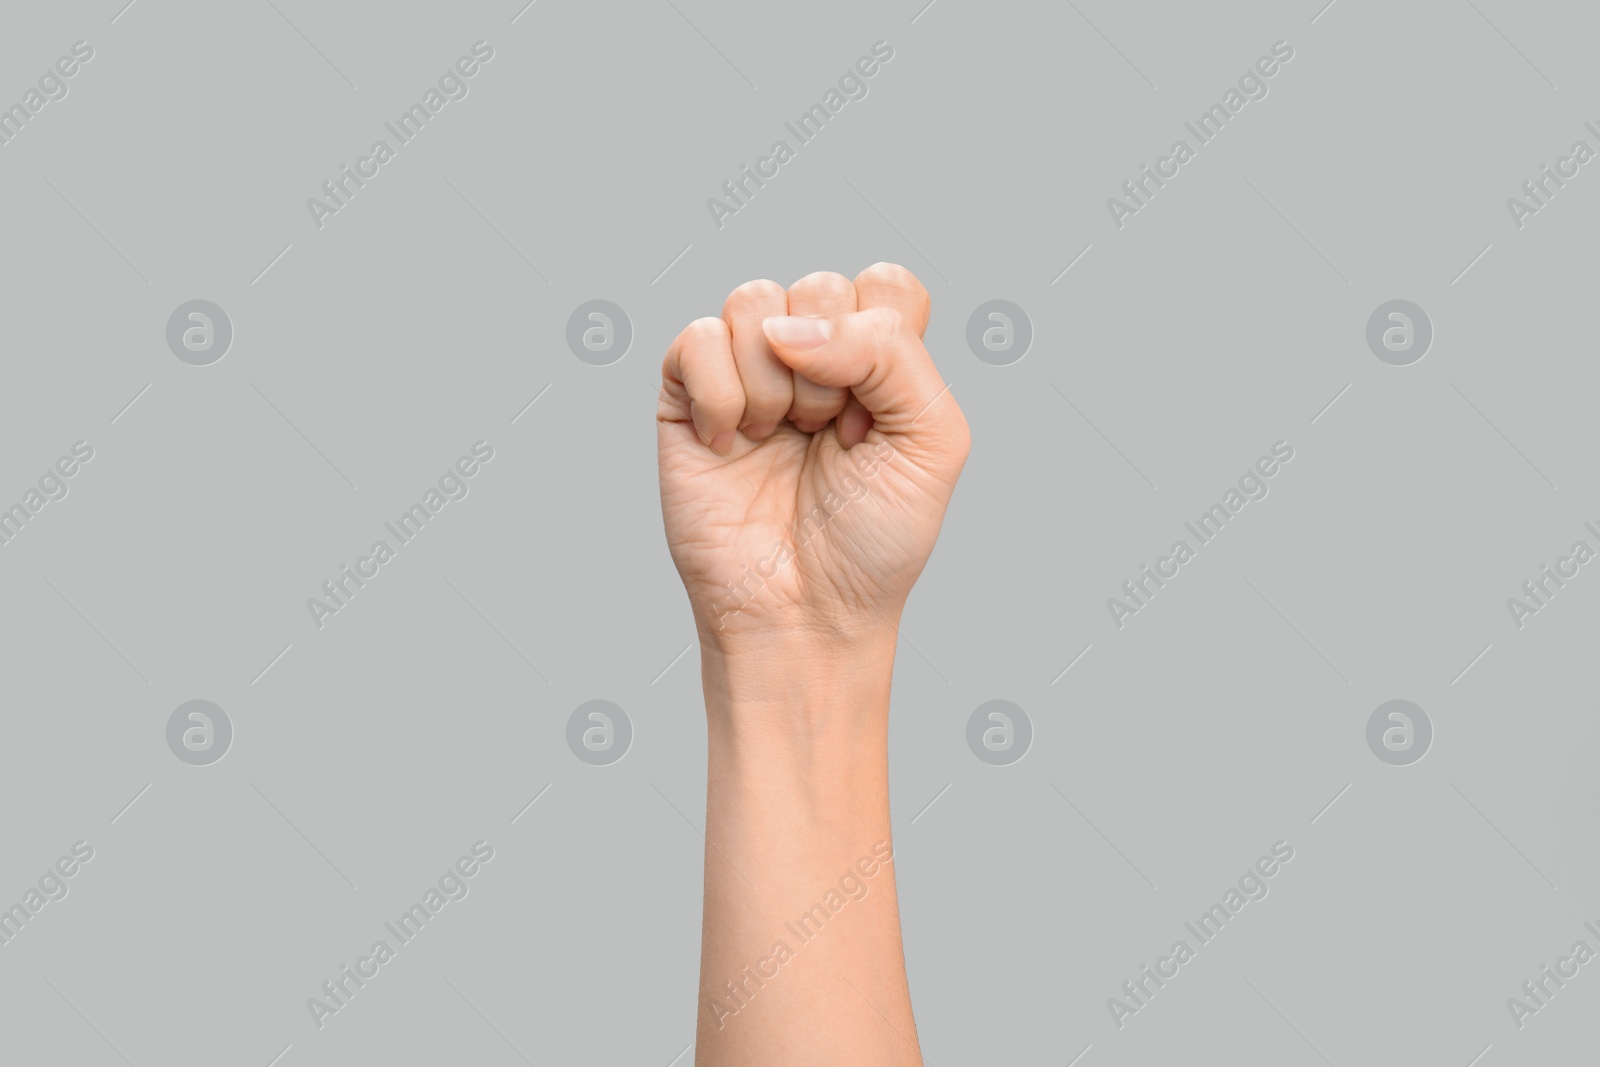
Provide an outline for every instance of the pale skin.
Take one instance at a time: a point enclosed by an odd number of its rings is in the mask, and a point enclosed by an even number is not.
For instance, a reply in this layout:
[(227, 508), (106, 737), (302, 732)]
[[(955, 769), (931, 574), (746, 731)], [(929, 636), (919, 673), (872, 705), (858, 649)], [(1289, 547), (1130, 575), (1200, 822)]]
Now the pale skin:
[(921, 1064), (903, 958), (889, 821), (887, 743), (890, 682), (902, 609), (931, 551), (971, 443), (967, 423), (921, 340), (929, 315), (928, 292), (905, 268), (879, 263), (852, 279), (833, 273), (808, 274), (786, 290), (770, 280), (747, 283), (728, 296), (721, 316), (691, 322), (667, 351), (657, 417), (662, 504), (668, 542), (691, 602), (699, 635), (709, 738), (703, 938), (695, 1063), (700, 1067)]

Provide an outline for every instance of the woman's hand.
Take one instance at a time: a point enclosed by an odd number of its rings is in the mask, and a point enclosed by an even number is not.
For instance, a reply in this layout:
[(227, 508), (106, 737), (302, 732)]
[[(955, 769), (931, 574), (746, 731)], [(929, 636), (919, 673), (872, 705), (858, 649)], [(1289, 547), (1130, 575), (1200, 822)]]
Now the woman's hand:
[(920, 340), (930, 314), (928, 293), (912, 274), (900, 266), (878, 263), (852, 281), (831, 272), (808, 275), (786, 291), (772, 281), (749, 282), (729, 294), (721, 318), (699, 318), (682, 331), (666, 354), (658, 416), (661, 496), (669, 546), (693, 605), (703, 644), (726, 649), (754, 635), (755, 643), (851, 640), (892, 627), (934, 544), (943, 514), (970, 447), (968, 425)]

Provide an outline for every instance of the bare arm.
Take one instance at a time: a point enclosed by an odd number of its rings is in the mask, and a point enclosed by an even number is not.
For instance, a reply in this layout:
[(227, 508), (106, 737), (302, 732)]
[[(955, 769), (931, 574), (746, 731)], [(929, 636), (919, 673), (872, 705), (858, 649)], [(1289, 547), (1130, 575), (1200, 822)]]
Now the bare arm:
[(886, 731), (893, 644), (874, 639), (834, 655), (775, 657), (767, 664), (789, 664), (746, 685), (735, 677), (743, 667), (709, 655), (706, 687), (710, 734), (704, 917), (697, 1062), (703, 1066), (740, 1064), (918, 1064), (902, 951), (889, 822)]
[(699, 320), (684, 331), (666, 356), (659, 422), (663, 507), (670, 546), (690, 596), (700, 633), (709, 736), (704, 920), (697, 1053), (699, 1067), (820, 1064), (919, 1065), (901, 944), (888, 805), (887, 728), (896, 628), (907, 595), (930, 551), (968, 448), (968, 428), (919, 338), (927, 320), (927, 292), (902, 268), (880, 265), (851, 280), (814, 274), (785, 291), (771, 282), (746, 285), (730, 296), (721, 320)]

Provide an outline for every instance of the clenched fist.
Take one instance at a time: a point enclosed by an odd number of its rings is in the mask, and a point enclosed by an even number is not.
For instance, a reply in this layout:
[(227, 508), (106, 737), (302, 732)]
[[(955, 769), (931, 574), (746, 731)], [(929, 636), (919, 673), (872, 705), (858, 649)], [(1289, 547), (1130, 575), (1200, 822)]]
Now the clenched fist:
[(669, 546), (693, 605), (702, 640), (724, 648), (748, 635), (849, 640), (894, 623), (935, 542), (945, 509), (969, 450), (970, 430), (921, 340), (929, 315), (929, 294), (907, 269), (878, 263), (851, 280), (834, 273), (812, 273), (786, 290), (772, 281), (747, 282), (728, 296), (720, 318), (699, 318), (683, 330), (666, 353), (657, 418), (662, 505)]

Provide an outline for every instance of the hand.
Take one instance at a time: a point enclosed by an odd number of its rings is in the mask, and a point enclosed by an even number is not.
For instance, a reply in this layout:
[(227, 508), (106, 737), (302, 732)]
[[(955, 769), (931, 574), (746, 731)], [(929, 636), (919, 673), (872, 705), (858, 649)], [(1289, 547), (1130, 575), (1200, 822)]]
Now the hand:
[(673, 342), (663, 362), (663, 387), (657, 415), (661, 495), (669, 547), (690, 597), (703, 641), (725, 648), (748, 635), (852, 640), (893, 625), (930, 552), (971, 443), (967, 424), (921, 340), (929, 315), (929, 294), (903, 267), (879, 263), (851, 280), (834, 273), (812, 273), (786, 291), (771, 280), (746, 283), (728, 296), (721, 318), (696, 319)]

